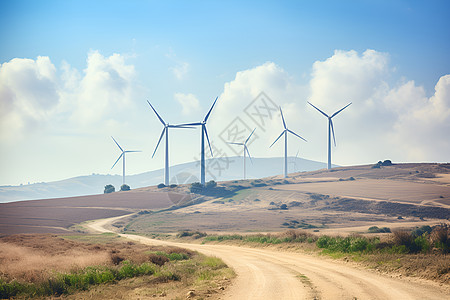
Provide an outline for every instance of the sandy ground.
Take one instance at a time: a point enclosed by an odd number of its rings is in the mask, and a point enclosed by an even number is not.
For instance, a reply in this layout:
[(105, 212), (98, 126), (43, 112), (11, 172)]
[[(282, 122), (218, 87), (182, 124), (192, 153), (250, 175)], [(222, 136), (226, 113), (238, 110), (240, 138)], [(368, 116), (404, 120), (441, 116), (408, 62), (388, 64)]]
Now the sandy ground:
[[(265, 249), (258, 249), (225, 245), (206, 245), (179, 243), (155, 240), (135, 235), (122, 235), (128, 238), (142, 243), (154, 245), (170, 245), (182, 247), (219, 257), (235, 270), (237, 277), (232, 284), (219, 299), (447, 299), (450, 292), (449, 287), (422, 280), (409, 280), (384, 276), (369, 270), (360, 270), (336, 261), (299, 253), (274, 251)], [(118, 218), (112, 218), (92, 222), (88, 224), (91, 229), (100, 232), (110, 232), (106, 227)]]

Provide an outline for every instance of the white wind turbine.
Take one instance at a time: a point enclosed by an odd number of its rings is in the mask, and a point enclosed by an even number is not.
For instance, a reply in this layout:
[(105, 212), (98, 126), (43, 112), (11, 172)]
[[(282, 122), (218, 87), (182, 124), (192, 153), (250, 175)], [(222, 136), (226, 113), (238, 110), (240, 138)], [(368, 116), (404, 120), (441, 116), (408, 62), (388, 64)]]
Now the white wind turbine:
[(178, 126), (201, 126), (202, 130), (201, 139), (201, 183), (204, 187), (205, 185), (205, 176), (206, 172), (205, 163), (205, 135), (211, 152), (211, 156), (213, 156), (212, 150), (209, 139), (206, 127), (206, 123), (209, 117), (214, 106), (218, 99), (218, 97), (216, 97), (216, 98), (210, 109), (202, 122), (190, 123), (182, 124)]
[(287, 139), (288, 133), (290, 133), (305, 141), (307, 140), (305, 139), (294, 132), (287, 128), (282, 111), (280, 106), (280, 111), (283, 123), (284, 129), (283, 131), (277, 139), (273, 142), (269, 148), (273, 146), (284, 133), (285, 139), (285, 150), (284, 169), (284, 177), (287, 178), (288, 170), (287, 151)]
[(242, 143), (229, 142), (229, 144), (239, 145), (244, 147), (243, 159), (244, 173), (244, 181), (246, 178), (246, 151), (250, 159), (251, 162), (251, 156), (248, 149), (247, 144), (247, 143), (256, 129), (257, 128), (255, 128), (244, 142)]
[(157, 112), (155, 109), (147, 99), (148, 103), (164, 127), (163, 129), (160, 137), (153, 153), (152, 158), (153, 158), (164, 135), (165, 135), (165, 168), (164, 166), (165, 178), (164, 183), (167, 187), (169, 184), (169, 128), (192, 128), (187, 126), (179, 125), (169, 125), (171, 124), (165, 122)]
[(114, 164), (111, 169), (114, 168), (114, 167), (121, 158), (122, 158), (123, 164), (123, 184), (125, 184), (125, 155), (126, 153), (139, 152), (143, 152), (141, 151), (135, 151), (123, 150), (123, 149), (113, 137), (111, 136), (114, 141), (121, 151), (122, 152)]
[(327, 168), (331, 170), (331, 132), (333, 136), (334, 145), (336, 146), (336, 142), (335, 138), (333, 122), (332, 123), (332, 118), (338, 114), (346, 108), (352, 104), (353, 103), (350, 103), (330, 116), (325, 113), (321, 110), (308, 101), (309, 104), (321, 113), (326, 117), (328, 118), (328, 161)]
[(299, 151), (300, 150), (298, 150), (296, 155), (294, 159), (290, 162), (293, 166), (294, 170), (294, 172), (297, 172), (298, 171), (297, 166), (297, 162)]

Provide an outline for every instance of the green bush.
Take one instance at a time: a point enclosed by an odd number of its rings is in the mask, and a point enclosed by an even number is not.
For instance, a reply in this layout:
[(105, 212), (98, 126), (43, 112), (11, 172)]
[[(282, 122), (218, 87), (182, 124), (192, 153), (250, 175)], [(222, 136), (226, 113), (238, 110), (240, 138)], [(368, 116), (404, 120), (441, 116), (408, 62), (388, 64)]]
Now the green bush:
[(157, 188), (163, 188), (167, 186), (163, 183), (161, 183), (157, 185)]
[(191, 184), (190, 188), (190, 192), (193, 193), (201, 193), (203, 191), (203, 187), (201, 183), (197, 182), (195, 182)]
[(120, 191), (129, 191), (130, 190), (130, 186), (126, 184), (123, 184), (120, 189)]
[(104, 194), (111, 193), (115, 192), (115, 187), (113, 185), (109, 184), (105, 186), (104, 190)]

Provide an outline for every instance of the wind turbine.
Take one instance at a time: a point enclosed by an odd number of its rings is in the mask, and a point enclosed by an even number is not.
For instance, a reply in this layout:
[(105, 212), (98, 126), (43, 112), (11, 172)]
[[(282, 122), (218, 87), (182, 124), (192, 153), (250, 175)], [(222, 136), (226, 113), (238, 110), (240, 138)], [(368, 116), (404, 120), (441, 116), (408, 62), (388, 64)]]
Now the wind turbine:
[(244, 181), (246, 178), (246, 152), (247, 152), (251, 162), (252, 162), (250, 153), (249, 152), (247, 145), (247, 143), (252, 135), (256, 129), (257, 128), (255, 128), (244, 142), (242, 143), (229, 142), (229, 144), (240, 145), (244, 147), (243, 166), (244, 164)]
[(287, 128), (282, 111), (280, 106), (280, 111), (283, 123), (284, 129), (283, 131), (277, 139), (273, 142), (269, 148), (273, 146), (284, 133), (285, 139), (285, 153), (284, 166), (285, 164), (284, 173), (284, 177), (287, 178), (288, 171), (287, 152), (287, 139), (288, 133), (290, 133), (305, 141), (308, 141), (294, 132)]
[(297, 168), (297, 162), (299, 151), (300, 150), (298, 150), (296, 155), (293, 161), (289, 162), (292, 164), (293, 164), (294, 170), (295, 172), (298, 171)]
[(210, 109), (202, 122), (190, 123), (182, 124), (178, 126), (201, 126), (202, 128), (201, 143), (201, 183), (204, 187), (205, 183), (205, 171), (206, 173), (205, 166), (205, 135), (207, 140), (209, 148), (211, 152), (211, 156), (213, 157), (212, 149), (210, 143), (206, 127), (206, 123), (209, 117), (214, 106), (218, 99), (218, 97), (216, 97), (216, 98)]
[(153, 158), (164, 135), (165, 135), (166, 139), (165, 140), (165, 169), (164, 167), (165, 177), (164, 183), (167, 187), (169, 184), (169, 132), (169, 128), (191, 128), (181, 125), (169, 125), (171, 124), (165, 122), (148, 100), (147, 101), (148, 103), (164, 127), (163, 129), (160, 137), (153, 153), (152, 158)]
[(327, 168), (331, 170), (331, 133), (333, 134), (333, 138), (334, 144), (336, 147), (336, 142), (335, 138), (333, 122), (332, 123), (332, 118), (338, 114), (346, 108), (352, 104), (353, 103), (350, 103), (330, 116), (325, 113), (321, 110), (308, 101), (309, 104), (321, 113), (326, 117), (328, 118), (328, 163)]
[(139, 152), (143, 152), (141, 151), (135, 151), (123, 150), (123, 149), (113, 137), (111, 136), (114, 141), (119, 148), (122, 152), (114, 164), (111, 169), (114, 168), (114, 167), (121, 158), (122, 158), (123, 164), (123, 184), (125, 184), (125, 155), (126, 153)]

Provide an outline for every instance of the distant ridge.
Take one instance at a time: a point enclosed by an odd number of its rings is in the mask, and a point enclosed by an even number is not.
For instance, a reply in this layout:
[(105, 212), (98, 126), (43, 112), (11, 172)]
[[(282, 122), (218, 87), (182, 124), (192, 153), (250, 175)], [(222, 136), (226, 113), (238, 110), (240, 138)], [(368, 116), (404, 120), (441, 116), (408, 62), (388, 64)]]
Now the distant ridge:
[[(118, 191), (122, 183), (122, 176), (118, 175), (110, 175), (92, 174), (94, 175), (80, 176), (58, 181), (17, 186), (0, 186), (0, 203), (17, 201), (68, 197), (98, 194), (102, 194), (105, 185), (110, 184), (114, 185)], [(206, 160), (206, 181), (212, 180), (219, 181), (242, 179), (243, 173), (243, 157), (224, 157), (222, 158), (215, 158)], [(253, 164), (247, 159), (247, 179), (266, 177), (283, 174), (283, 157), (276, 158), (252, 158)], [(171, 175), (170, 184), (176, 184), (190, 183), (199, 181), (200, 174), (200, 169), (199, 162), (191, 162), (172, 166), (170, 170)], [(161, 169), (134, 175), (128, 175), (126, 179), (127, 183), (132, 189), (155, 185), (164, 182), (164, 170)], [(300, 158), (288, 157), (288, 164), (289, 173), (307, 171), (312, 171), (322, 169), (327, 167), (326, 163), (323, 163)]]

